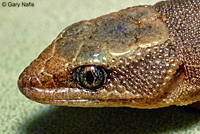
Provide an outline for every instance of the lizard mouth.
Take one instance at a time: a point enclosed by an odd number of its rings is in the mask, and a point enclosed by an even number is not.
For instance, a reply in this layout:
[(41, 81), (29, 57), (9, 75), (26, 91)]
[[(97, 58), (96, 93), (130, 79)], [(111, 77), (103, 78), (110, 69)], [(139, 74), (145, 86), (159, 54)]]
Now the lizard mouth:
[[(134, 106), (139, 107), (146, 107), (145, 104), (141, 104), (143, 98), (133, 98), (111, 99), (109, 98), (105, 99), (101, 99), (101, 97), (98, 98), (94, 97), (98, 94), (94, 91), (92, 91), (76, 88), (65, 87), (57, 88), (41, 88), (37, 86), (40, 84), (39, 81), (37, 77), (30, 76), (25, 69), (23, 73), (20, 76), (18, 82), (18, 86), (21, 92), (28, 98), (34, 101), (36, 101), (40, 103), (56, 105), (63, 106), (87, 107), (102, 107), (107, 106), (111, 107), (113, 106), (117, 107), (124, 106), (132, 107), (134, 102), (139, 104), (134, 104)], [(158, 98), (149, 98), (150, 102), (151, 100), (151, 104), (153, 107), (152, 103), (155, 103), (155, 105), (159, 105), (157, 104), (156, 104), (158, 99), (165, 98), (170, 95), (171, 95), (173, 91), (177, 89), (178, 87), (183, 81), (186, 76), (185, 75), (185, 71), (183, 65), (178, 65), (176, 69), (172, 75), (171, 73), (171, 78), (168, 82), (168, 86), (165, 88), (165, 92), (157, 97), (160, 97)], [(106, 95), (104, 94), (100, 94), (100, 96)], [(36, 84), (33, 84), (34, 80)], [(135, 101), (137, 100), (138, 102)]]
[[(128, 98), (130, 99), (121, 99), (117, 100), (113, 99), (109, 99), (103, 100), (104, 99), (85, 98), (81, 98), (81, 94), (82, 95), (84, 91), (78, 88), (69, 88), (49, 89), (42, 89), (31, 86), (32, 87), (23, 86), (23, 77), (20, 77), (18, 84), (19, 87), (21, 92), (28, 98), (32, 100), (36, 101), (40, 103), (56, 105), (61, 106), (66, 106), (85, 107), (122, 107), (120, 106), (129, 107), (152, 108), (154, 107), (154, 105), (151, 104), (152, 107), (146, 106), (145, 102), (143, 105), (135, 103), (134, 99)], [(183, 82), (183, 80), (185, 77), (185, 73), (184, 69), (182, 65), (180, 65), (176, 72), (173, 76), (168, 87), (167, 87), (165, 95), (167, 94), (168, 95), (179, 86), (179, 84)], [(158, 102), (156, 101), (155, 100), (155, 108), (156, 106)], [(154, 103), (152, 99), (150, 103)], [(134, 102), (135, 104), (133, 105)]]

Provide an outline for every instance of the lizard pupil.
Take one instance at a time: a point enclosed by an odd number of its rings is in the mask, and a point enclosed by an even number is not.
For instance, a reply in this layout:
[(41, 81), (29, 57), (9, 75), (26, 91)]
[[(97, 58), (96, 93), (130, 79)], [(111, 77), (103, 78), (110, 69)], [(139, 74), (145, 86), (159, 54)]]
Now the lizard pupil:
[(98, 66), (81, 66), (77, 68), (75, 72), (75, 76), (78, 84), (84, 88), (89, 89), (96, 89), (102, 86), (105, 81), (106, 76), (106, 72), (105, 71), (102, 67)]
[(93, 85), (92, 84), (94, 80), (94, 79), (93, 75), (91, 71), (88, 71), (86, 75), (86, 79), (89, 85)]

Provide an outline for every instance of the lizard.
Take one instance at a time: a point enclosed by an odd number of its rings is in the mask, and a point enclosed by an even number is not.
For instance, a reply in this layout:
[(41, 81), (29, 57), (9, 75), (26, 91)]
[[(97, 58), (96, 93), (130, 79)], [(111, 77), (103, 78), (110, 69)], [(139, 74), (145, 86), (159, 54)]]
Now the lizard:
[(154, 5), (148, 5), (131, 7), (93, 19), (81, 21), (73, 24), (64, 29), (50, 45), (33, 61), (24, 70), (19, 77), (18, 82), (18, 86), (20, 90), (26, 97), (39, 103), (56, 105), (61, 106), (86, 107), (127, 107), (145, 109), (159, 108), (174, 105), (181, 106), (190, 104), (200, 101), (200, 4), (200, 0), (169, 0), (159, 2)]

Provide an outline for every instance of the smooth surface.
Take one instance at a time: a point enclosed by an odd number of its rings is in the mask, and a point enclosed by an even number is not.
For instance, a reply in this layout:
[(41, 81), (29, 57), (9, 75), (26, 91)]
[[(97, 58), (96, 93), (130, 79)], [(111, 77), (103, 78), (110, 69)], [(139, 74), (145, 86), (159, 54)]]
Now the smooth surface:
[(57, 132), (76, 133), (140, 133), (200, 133), (200, 113), (184, 107), (170, 107), (161, 109), (147, 110), (142, 110), (127, 108), (77, 108), (59, 107), (40, 104), (27, 99), (19, 91), (17, 87), (17, 80), (20, 73), (32, 60), (36, 58), (41, 51), (49, 45), (58, 34), (62, 30), (67, 26), (73, 23), (81, 20), (94, 18), (98, 16), (122, 9), (130, 6), (146, 4), (154, 4), (156, 1), (141, 0), (138, 4), (132, 0), (106, 0), (96, 1), (86, 0), (48, 1), (49, 2), (43, 0), (37, 1), (31, 1), (36, 5), (33, 7), (2, 7), (0, 4), (0, 14), (1, 18), (0, 23), (0, 48), (0, 75), (1, 73), (0, 82), (0, 132), (5, 133), (53, 133)]

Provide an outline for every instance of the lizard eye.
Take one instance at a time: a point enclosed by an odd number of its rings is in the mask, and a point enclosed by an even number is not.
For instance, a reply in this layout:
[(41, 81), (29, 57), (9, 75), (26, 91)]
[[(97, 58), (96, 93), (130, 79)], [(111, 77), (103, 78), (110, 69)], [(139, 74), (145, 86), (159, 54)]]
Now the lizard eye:
[(102, 86), (103, 83), (105, 82), (106, 74), (105, 70), (101, 67), (97, 66), (81, 66), (76, 69), (76, 79), (80, 86), (81, 86), (88, 89), (96, 89)]

